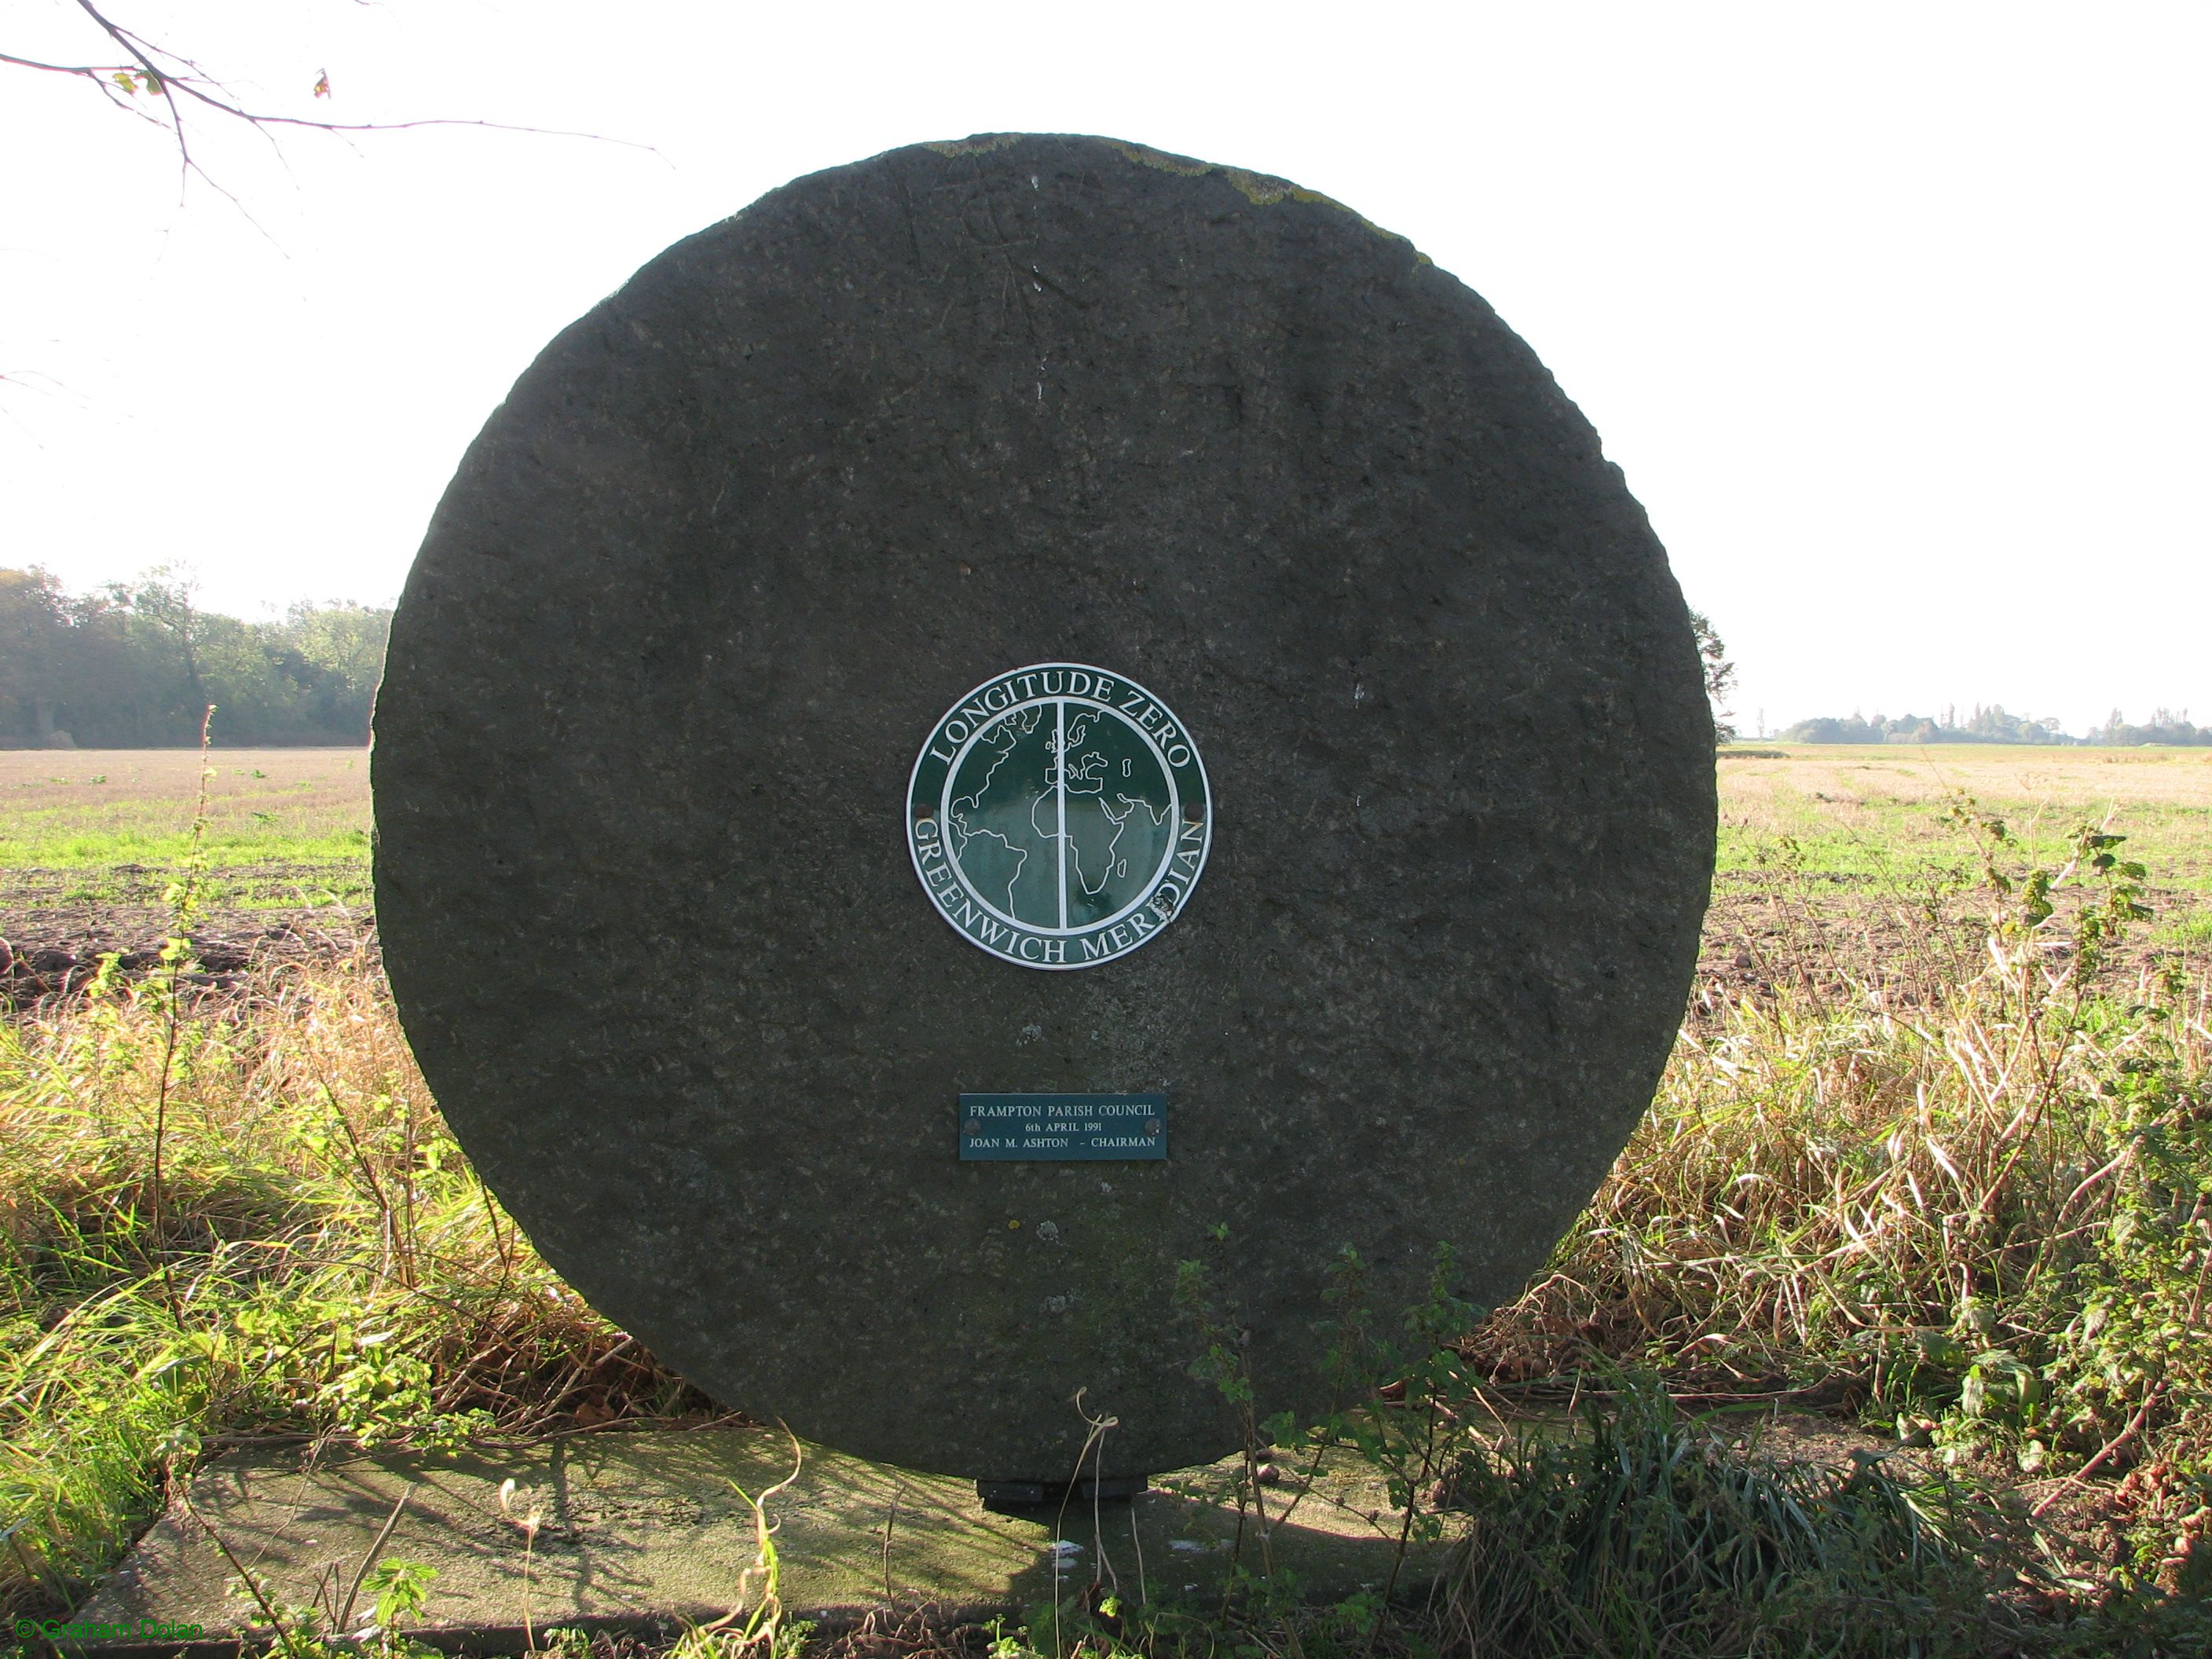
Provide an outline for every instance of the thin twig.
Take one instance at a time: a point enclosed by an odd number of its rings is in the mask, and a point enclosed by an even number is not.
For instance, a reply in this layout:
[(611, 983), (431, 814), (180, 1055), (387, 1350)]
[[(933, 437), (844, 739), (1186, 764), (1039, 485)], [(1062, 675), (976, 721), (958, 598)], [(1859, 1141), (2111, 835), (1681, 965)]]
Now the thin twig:
[(413, 1484), (411, 1480), (404, 1486), (380, 1530), (364, 1554), (349, 1585), (344, 1602), (335, 1620), (335, 1634), (345, 1634), (351, 1613), (361, 1589), (370, 1571), (378, 1554), (390, 1537), (411, 1493)]
[[(1430, 1482), (1439, 1420), (1439, 1402), (1437, 1390), (1432, 1384), (1427, 1390), (1427, 1419), (1419, 1475), (1408, 1487), (1405, 1516), (1394, 1551), (1390, 1571), (1381, 1595), (1386, 1605), (1395, 1592), (1410, 1544), (1410, 1536), (1418, 1514), (1421, 1489)], [(1370, 1631), (1364, 1654), (1371, 1656), (1381, 1622), (1378, 1619)]]
[(882, 1567), (884, 1596), (887, 1606), (895, 1601), (890, 1567), (892, 1543), (900, 1494), (899, 1486), (895, 1482), (884, 1528), (882, 1551)]
[(200, 731), (198, 787), (184, 873), (171, 914), (173, 936), (165, 941), (163, 953), (167, 977), (163, 1030), (164, 1039), (154, 1127), (150, 1176), (151, 1246), (158, 1254), (165, 1299), (172, 1317), (181, 1320), (181, 1307), (174, 1285), (170, 1255), (164, 1240), (164, 1158), (167, 1121), (179, 1029), (179, 978), (191, 947), (189, 928), (198, 901), (198, 883), (207, 819), (210, 736), (215, 705), (205, 705)]
[(2079, 1470), (2063, 1480), (2031, 1510), (2031, 1519), (2039, 1519), (2066, 1492), (2085, 1484), (2092, 1474), (2121, 1450), (2143, 1427), (2163, 1390), (2163, 1382), (2150, 1388), (2128, 1424)]
[(176, 94), (258, 129), (279, 125), (333, 133), (387, 131), (441, 126), (471, 127), (534, 135), (583, 138), (659, 154), (654, 147), (599, 134), (471, 118), (430, 118), (394, 122), (345, 123), (256, 111), (205, 88), (223, 87), (191, 59), (157, 46), (105, 15), (90, 0), (75, 0), (78, 7), (129, 58), (129, 62), (112, 64), (63, 64), (0, 54), (0, 62), (87, 80), (112, 98), (116, 76), (143, 76), (148, 88), (161, 96), (170, 112), (167, 125), (178, 142), (181, 167), (221, 189), (191, 155)]
[(236, 1555), (224, 1538), (196, 1509), (183, 1482), (177, 1485), (177, 1498), (185, 1512), (204, 1529), (240, 1577), (269, 1622), (273, 1638), (288, 1652), (292, 1647), (291, 1635), (257, 1579)]

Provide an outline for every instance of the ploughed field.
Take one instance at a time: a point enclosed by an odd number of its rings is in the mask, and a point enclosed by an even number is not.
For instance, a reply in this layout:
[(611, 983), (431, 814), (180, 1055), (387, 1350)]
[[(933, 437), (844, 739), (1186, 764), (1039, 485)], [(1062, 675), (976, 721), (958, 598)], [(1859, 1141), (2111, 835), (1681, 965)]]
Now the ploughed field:
[[(2074, 834), (2087, 823), (2124, 836), (2124, 854), (2147, 866), (2158, 922), (2130, 941), (2132, 951), (2212, 947), (2212, 750), (1957, 746), (1939, 748), (1806, 746), (1728, 754), (1719, 766), (1722, 825), (1715, 892), (1700, 967), (1700, 1000), (1887, 972), (1902, 949), (1924, 942), (1929, 902), (1972, 930), (1979, 854), (1954, 814), (1964, 801), (2002, 820), (2026, 861), (2062, 866)], [(193, 750), (0, 750), (0, 933), (13, 954), (0, 986), (17, 1001), (82, 983), (112, 951), (126, 975), (151, 963), (168, 926), (164, 898), (187, 852), (202, 767)], [(235, 975), (251, 962), (374, 954), (368, 754), (353, 748), (213, 750), (207, 782), (206, 867), (193, 933), (204, 973)]]
[[(82, 984), (105, 953), (118, 953), (126, 975), (150, 965), (169, 927), (167, 896), (190, 853), (203, 766), (197, 750), (0, 750), (0, 932), (13, 960), (0, 974), (0, 995), (30, 996)], [(206, 822), (200, 842), (206, 862), (192, 933), (203, 972), (234, 975), (252, 961), (344, 956), (374, 940), (369, 885), (371, 836), (367, 751), (349, 749), (215, 750), (206, 767)]]

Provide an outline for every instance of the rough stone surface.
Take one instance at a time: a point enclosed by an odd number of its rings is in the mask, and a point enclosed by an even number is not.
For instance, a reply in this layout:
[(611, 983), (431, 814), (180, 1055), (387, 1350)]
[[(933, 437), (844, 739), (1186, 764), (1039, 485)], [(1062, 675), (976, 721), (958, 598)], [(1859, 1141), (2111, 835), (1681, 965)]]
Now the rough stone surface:
[[(738, 1489), (758, 1499), (793, 1470), (789, 1443), (771, 1430), (583, 1435), (499, 1455), (445, 1459), (404, 1452), (347, 1458), (303, 1470), (298, 1454), (236, 1453), (195, 1476), (191, 1504), (283, 1607), (316, 1608), (333, 1630), (363, 1560), (398, 1559), (435, 1570), (419, 1628), (435, 1640), (469, 1635), (472, 1652), (521, 1646), (526, 1597), (531, 1628), (710, 1621), (759, 1596), (754, 1517)], [(1240, 1559), (1235, 1467), (1194, 1469), (1133, 1501), (1017, 1516), (983, 1511), (970, 1484), (806, 1449), (793, 1483), (763, 1500), (779, 1552), (782, 1601), (791, 1615), (820, 1619), (920, 1602), (978, 1617), (1076, 1599), (1103, 1578), (1130, 1604), (1218, 1603), (1231, 1562)], [(1264, 1559), (1248, 1510), (1242, 1565), (1293, 1572), (1304, 1595), (1330, 1601), (1389, 1580), (1401, 1522), (1371, 1471), (1354, 1461), (1327, 1464), (1308, 1488), (1295, 1470), (1261, 1492), (1273, 1527)], [(154, 1527), (75, 1619), (113, 1626), (144, 1620), (202, 1626), (204, 1644), (221, 1653), (264, 1621), (207, 1532), (179, 1506)], [(1415, 1548), (1399, 1577), (1403, 1586), (1435, 1574), (1449, 1540)], [(341, 1635), (366, 1623), (374, 1596), (356, 1597)], [(526, 1583), (523, 1519), (540, 1516)], [(378, 1536), (404, 1492), (407, 1501), (381, 1544)], [(499, 1492), (507, 1479), (517, 1484), (504, 1508)]]
[[(1189, 1371), (1199, 1341), (1170, 1306), (1177, 1262), (1195, 1258), (1243, 1329), (1261, 1407), (1318, 1407), (1328, 1264), (1356, 1246), (1383, 1314), (1413, 1301), (1443, 1240), (1477, 1301), (1510, 1297), (1586, 1200), (1653, 1091), (1685, 1001), (1708, 888), (1716, 810), (1710, 724), (1685, 606), (1645, 518), (1580, 414), (1486, 304), (1401, 240), (1292, 185), (1097, 139), (1024, 136), (909, 149), (801, 179), (667, 251), (546, 349), (466, 454), (404, 591), (376, 719), (377, 901), (389, 972), (416, 1054), (464, 1146), (547, 1257), (594, 1304), (719, 1398), (858, 1455), (972, 1477), (1066, 1478), (1085, 1437), (1073, 1397), (1117, 1417), (1108, 1473), (1207, 1462), (1235, 1444), (1229, 1408)], [(1174, 705), (1203, 750), (1216, 812), (1211, 864), (1187, 913), (1141, 952), (1081, 973), (1038, 974), (988, 957), (934, 915), (902, 843), (902, 792), (921, 739), (956, 696), (999, 671), (1060, 659), (1128, 674)], [(957, 1162), (959, 1091), (1167, 1091), (1174, 1156), (1146, 1165)]]

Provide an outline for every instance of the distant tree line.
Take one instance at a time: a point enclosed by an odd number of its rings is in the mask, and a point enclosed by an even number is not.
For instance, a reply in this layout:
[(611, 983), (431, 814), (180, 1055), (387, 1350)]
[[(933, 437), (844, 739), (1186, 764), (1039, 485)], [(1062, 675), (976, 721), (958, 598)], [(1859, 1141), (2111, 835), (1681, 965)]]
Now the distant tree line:
[(2112, 711), (2104, 726), (2094, 729), (2083, 741), (2094, 744), (2118, 746), (2149, 744), (2179, 745), (2212, 745), (2212, 726), (2200, 727), (2190, 722), (2185, 708), (2178, 714), (2163, 708), (2155, 709), (2148, 725), (2129, 725), (2118, 708)]
[(2123, 746), (2146, 744), (2212, 745), (2212, 727), (2197, 727), (2181, 714), (2160, 708), (2146, 725), (2130, 725), (2115, 708), (2104, 726), (2077, 738), (2061, 732), (2057, 720), (2011, 714), (1999, 704), (1975, 709), (1962, 721), (1953, 709), (1940, 719), (1906, 714), (1892, 720), (1878, 714), (1869, 720), (1855, 714), (1848, 718), (1822, 717), (1797, 722), (1780, 734), (1783, 741), (1813, 744), (1942, 744), (1945, 743)]
[(161, 746), (196, 743), (204, 707), (216, 705), (214, 738), (225, 745), (365, 743), (391, 620), (392, 610), (344, 602), (295, 604), (282, 617), (254, 623), (201, 609), (191, 581), (167, 567), (88, 593), (71, 594), (48, 571), (0, 568), (0, 746)]

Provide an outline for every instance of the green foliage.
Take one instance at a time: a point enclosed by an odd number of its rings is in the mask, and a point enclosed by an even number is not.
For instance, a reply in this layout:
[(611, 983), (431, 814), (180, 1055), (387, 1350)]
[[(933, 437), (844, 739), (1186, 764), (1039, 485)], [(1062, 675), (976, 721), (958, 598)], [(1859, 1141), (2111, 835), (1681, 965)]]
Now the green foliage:
[(2142, 1498), (2126, 1510), (2101, 1594), (2160, 1599), (2185, 1590), (2212, 1506), (2212, 1328), (2204, 1291), (2212, 1265), (2212, 1030), (2206, 987), (2170, 957), (2136, 967), (2120, 948), (2149, 914), (2148, 872), (2117, 837), (2091, 825), (2075, 830), (2059, 860), (2031, 864), (2004, 820), (1964, 799), (1954, 810), (1986, 904), (1978, 948), (1954, 954), (1934, 927), (1865, 984), (1735, 1004), (1684, 1035), (1654, 1110), (1535, 1289), (1484, 1329), (1476, 1350), (1494, 1377), (1585, 1367), (1596, 1354), (1662, 1369), (1711, 1388), (1794, 1386), (1856, 1406), (1875, 1423), (1926, 1439), (1959, 1467), (2004, 1467), (2039, 1482), (2033, 1502), (2060, 1502), (2087, 1477), (2142, 1476)]
[(1389, 1577), (1374, 1594), (1340, 1605), (1319, 1630), (1307, 1630), (1304, 1639), (1327, 1649), (1330, 1630), (1362, 1619), (1358, 1634), (1371, 1644), (1412, 1546), (1439, 1539), (1443, 1523), (1429, 1498), (1474, 1389), (1473, 1370), (1459, 1344), (1481, 1321), (1481, 1311), (1457, 1296), (1455, 1257), (1449, 1245), (1437, 1246), (1425, 1297), (1390, 1325), (1379, 1323), (1368, 1301), (1368, 1268), (1356, 1250), (1346, 1245), (1329, 1267), (1326, 1365), (1336, 1402), (1317, 1422), (1304, 1423), (1290, 1411), (1261, 1418), (1247, 1359), (1249, 1334), (1215, 1300), (1206, 1265), (1194, 1260), (1179, 1264), (1174, 1301), (1193, 1322), (1201, 1347), (1193, 1375), (1212, 1383), (1237, 1413), (1243, 1431), (1245, 1468), (1237, 1492), (1240, 1516), (1248, 1504), (1260, 1512), (1258, 1571), (1241, 1560), (1232, 1564), (1224, 1608), (1237, 1605), (1246, 1619), (1274, 1626), (1297, 1619), (1304, 1590), (1295, 1574), (1274, 1563), (1269, 1538), (1302, 1498), (1293, 1494), (1273, 1514), (1259, 1471), (1263, 1460), (1286, 1460), (1310, 1480), (1331, 1449), (1352, 1447), (1379, 1473), (1401, 1520)]
[(2139, 725), (2126, 722), (2118, 708), (2112, 710), (2104, 726), (2091, 732), (2086, 741), (2113, 746), (2158, 745), (2197, 746), (2212, 744), (2212, 727), (2197, 726), (2187, 720), (2185, 709), (2180, 714), (2161, 708), (2155, 709), (2148, 721)]
[(1729, 721), (1729, 699), (1737, 674), (1735, 665), (1728, 659), (1726, 646), (1708, 617), (1694, 609), (1688, 613), (1700, 660), (1704, 683), (1713, 721), (1716, 744), (1734, 742), (1738, 732)]
[(418, 1619), (428, 1599), (430, 1582), (437, 1577), (436, 1568), (393, 1559), (382, 1559), (362, 1583), (362, 1590), (373, 1598), (374, 1620), (380, 1630), (394, 1631)]
[(1958, 1493), (1942, 1481), (1897, 1477), (1872, 1458), (1844, 1471), (1764, 1455), (1753, 1441), (1724, 1436), (1717, 1419), (1685, 1417), (1654, 1377), (1632, 1375), (1616, 1378), (1610, 1397), (1589, 1402), (1577, 1428), (1508, 1434), (1459, 1456), (1446, 1481), (1452, 1505), (1470, 1517), (1467, 1542), (1445, 1587), (1445, 1623), (1456, 1651), (1491, 1659), (1704, 1659), (1711, 1655), (1920, 1655), (1985, 1621), (1985, 1589)]
[(2195, 726), (2185, 715), (2160, 708), (2146, 724), (2130, 725), (2116, 708), (2105, 724), (2076, 738), (2061, 732), (2057, 719), (2011, 714), (1999, 704), (1975, 708), (1963, 722), (1951, 714), (1940, 720), (1908, 714), (1900, 717), (1819, 717), (1799, 721), (1781, 733), (1784, 741), (1808, 744), (2003, 744), (2129, 746), (2148, 744), (2189, 746), (2212, 744), (2212, 727)]
[(1455, 1258), (1449, 1245), (1439, 1243), (1434, 1255), (1425, 1297), (1399, 1316), (1396, 1331), (1378, 1328), (1368, 1304), (1367, 1267), (1357, 1251), (1346, 1245), (1332, 1265), (1326, 1297), (1332, 1308), (1327, 1364), (1339, 1404), (1318, 1422), (1303, 1425), (1285, 1416), (1271, 1422), (1279, 1441), (1294, 1454), (1311, 1454), (1340, 1443), (1352, 1446), (1383, 1475), (1391, 1506), (1403, 1513), (1401, 1545), (1439, 1537), (1440, 1523), (1424, 1498), (1436, 1478), (1449, 1429), (1474, 1399), (1474, 1371), (1460, 1345), (1482, 1322), (1482, 1311), (1456, 1296)]
[(70, 596), (43, 570), (0, 570), (0, 740), (41, 744), (59, 731), (82, 745), (158, 746), (192, 741), (204, 706), (213, 702), (225, 711), (221, 736), (227, 744), (315, 742), (358, 743), (364, 740), (392, 612), (344, 602), (295, 605), (283, 620), (249, 622), (201, 610), (191, 579), (164, 567), (90, 595)]
[[(428, 1104), (379, 982), (355, 966), (266, 983), (252, 1013), (151, 976), (125, 990), (110, 976), (89, 999), (0, 1025), (0, 1513), (13, 1534), (0, 1558), (0, 1606), (64, 1605), (106, 1565), (159, 1503), (166, 1476), (240, 1434), (450, 1446), (496, 1426), (523, 1433), (588, 1397), (603, 1411), (665, 1412), (684, 1398), (679, 1383), (634, 1358), (609, 1359), (621, 1341), (532, 1255), (488, 1196)], [(168, 1090), (160, 1183), (153, 1161), (166, 1065)]]

